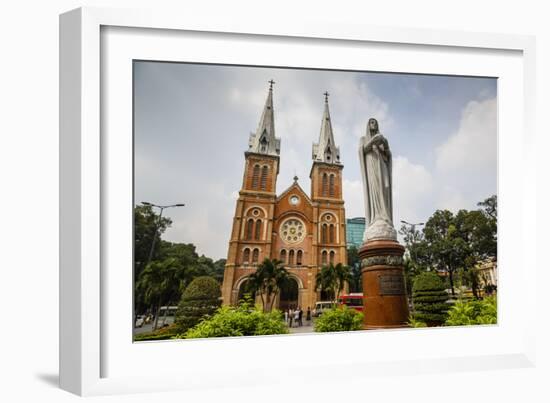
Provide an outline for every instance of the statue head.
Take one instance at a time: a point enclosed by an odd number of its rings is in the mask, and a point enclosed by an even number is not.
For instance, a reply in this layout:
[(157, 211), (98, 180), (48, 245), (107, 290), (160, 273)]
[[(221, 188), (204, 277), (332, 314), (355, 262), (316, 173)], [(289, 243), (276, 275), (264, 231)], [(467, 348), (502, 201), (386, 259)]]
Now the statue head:
[(367, 125), (367, 130), (370, 135), (374, 135), (378, 133), (379, 131), (378, 121), (376, 119), (372, 118), (370, 118)]

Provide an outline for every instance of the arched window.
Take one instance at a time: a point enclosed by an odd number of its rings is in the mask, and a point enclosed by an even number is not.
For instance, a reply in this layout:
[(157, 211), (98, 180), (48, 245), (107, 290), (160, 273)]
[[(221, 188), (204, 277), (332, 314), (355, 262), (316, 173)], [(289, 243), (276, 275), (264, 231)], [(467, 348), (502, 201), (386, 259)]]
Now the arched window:
[(330, 178), (329, 185), (329, 195), (330, 197), (334, 197), (335, 193), (334, 187), (334, 183), (335, 175), (333, 174), (331, 174), (329, 180)]
[(328, 192), (328, 177), (326, 173), (324, 173), (322, 179), (322, 196), (327, 196)]
[(333, 252), (332, 250), (330, 253), (330, 263), (333, 264), (334, 264), (335, 254), (334, 250)]
[(321, 261), (322, 265), (326, 265), (327, 263), (327, 251), (323, 251), (321, 257)]
[(259, 165), (255, 165), (253, 169), (252, 184), (252, 188), (254, 189), (258, 188), (258, 185), (260, 173), (260, 167)]
[(329, 242), (331, 243), (335, 243), (335, 228), (333, 224), (332, 223), (329, 227)]
[(254, 220), (253, 219), (249, 219), (247, 222), (246, 233), (246, 238), (247, 240), (251, 240), (253, 235)]
[(296, 264), (298, 265), (302, 265), (302, 261), (303, 253), (300, 249), (297, 253), (296, 260)]
[(293, 266), (294, 264), (294, 250), (290, 250), (289, 252), (288, 259), (288, 264), (289, 266)]
[(323, 224), (322, 226), (321, 235), (321, 243), (323, 244), (327, 243), (327, 224)]
[(286, 263), (286, 249), (285, 251), (284, 249), (280, 251), (280, 259), (285, 265)]
[(252, 262), (253, 264), (257, 264), (259, 259), (259, 249), (255, 248), (253, 251)]
[(261, 175), (260, 188), (262, 190), (266, 190), (267, 182), (268, 167), (267, 166), (263, 166)]
[(243, 254), (243, 264), (245, 264), (249, 263), (250, 257), (250, 250), (249, 248), (245, 248)]
[(255, 234), (254, 239), (256, 240), (260, 240), (261, 236), (261, 227), (262, 223), (260, 219), (259, 218), (256, 222), (255, 230)]

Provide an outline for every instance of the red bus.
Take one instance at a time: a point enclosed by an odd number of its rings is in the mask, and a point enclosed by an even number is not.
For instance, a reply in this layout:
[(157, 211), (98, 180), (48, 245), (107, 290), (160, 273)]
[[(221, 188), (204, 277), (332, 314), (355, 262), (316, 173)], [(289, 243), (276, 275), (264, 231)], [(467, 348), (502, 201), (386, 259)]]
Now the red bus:
[(354, 309), (358, 311), (362, 311), (363, 309), (363, 293), (351, 293), (347, 295), (343, 295), (338, 298), (338, 306), (342, 306), (344, 305), (350, 308)]

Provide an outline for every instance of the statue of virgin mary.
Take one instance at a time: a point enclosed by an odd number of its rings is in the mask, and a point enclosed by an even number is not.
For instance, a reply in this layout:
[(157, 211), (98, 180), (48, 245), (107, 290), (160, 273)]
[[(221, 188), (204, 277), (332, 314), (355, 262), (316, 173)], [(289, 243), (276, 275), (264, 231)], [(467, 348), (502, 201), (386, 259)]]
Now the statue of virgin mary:
[(397, 240), (397, 234), (393, 224), (392, 191), (392, 156), (387, 139), (379, 131), (378, 121), (372, 117), (368, 122), (365, 136), (360, 138), (359, 154), (362, 173), (365, 205), (366, 225), (363, 242), (379, 239)]

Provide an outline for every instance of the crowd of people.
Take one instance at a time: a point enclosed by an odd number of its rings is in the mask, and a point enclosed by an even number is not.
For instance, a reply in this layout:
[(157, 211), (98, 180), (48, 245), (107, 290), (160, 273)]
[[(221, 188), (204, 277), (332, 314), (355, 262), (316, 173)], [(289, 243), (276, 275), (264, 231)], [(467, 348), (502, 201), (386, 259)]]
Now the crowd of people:
[[(285, 321), (288, 327), (300, 327), (304, 325), (303, 317), (304, 313), (301, 307), (297, 307), (296, 309), (290, 308), (284, 311)], [(305, 316), (306, 325), (309, 326), (311, 323), (312, 318), (310, 306), (309, 308), (308, 306)]]

